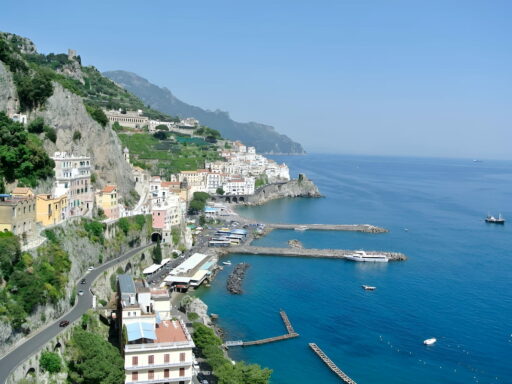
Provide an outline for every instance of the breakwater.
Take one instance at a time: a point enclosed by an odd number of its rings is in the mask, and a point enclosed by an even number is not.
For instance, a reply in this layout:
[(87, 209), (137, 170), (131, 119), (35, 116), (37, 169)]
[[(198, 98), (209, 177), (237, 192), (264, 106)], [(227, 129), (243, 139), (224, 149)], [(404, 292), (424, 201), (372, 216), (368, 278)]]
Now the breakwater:
[(354, 232), (375, 233), (385, 233), (389, 232), (387, 229), (368, 224), (278, 224), (272, 223), (270, 224), (266, 224), (267, 228), (276, 229), (301, 230), (299, 231), (308, 230), (338, 231), (350, 231)]
[(249, 264), (245, 263), (240, 263), (235, 267), (233, 271), (229, 276), (227, 282), (227, 289), (230, 293), (237, 294), (241, 294), (242, 292), (241, 285), (247, 269), (249, 268)]
[[(330, 249), (295, 248), (265, 247), (252, 246), (247, 245), (228, 248), (222, 251), (228, 253), (232, 253), (254, 255), (275, 255), (293, 257), (324, 258), (339, 259), (346, 259), (347, 255), (354, 253), (354, 250)], [(373, 255), (378, 254), (387, 256), (389, 261), (403, 261), (407, 259), (406, 255), (398, 252), (372, 251), (364, 251), (369, 255)]]
[(331, 370), (347, 384), (355, 384), (357, 383), (353, 380), (336, 365), (315, 343), (309, 343), (310, 347)]

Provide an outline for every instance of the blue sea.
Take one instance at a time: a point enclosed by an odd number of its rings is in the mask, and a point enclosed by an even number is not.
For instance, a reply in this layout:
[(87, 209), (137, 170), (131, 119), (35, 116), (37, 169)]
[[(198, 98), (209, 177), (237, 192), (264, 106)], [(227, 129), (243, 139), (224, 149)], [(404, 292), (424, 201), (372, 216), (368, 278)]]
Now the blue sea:
[[(260, 207), (241, 207), (240, 214), (265, 222), (300, 223), (369, 223), (387, 228), (391, 232), (383, 234), (277, 230), (254, 244), (264, 246), (287, 246), (288, 239), (298, 239), (307, 247), (379, 250), (404, 252), (408, 257), (407, 261), (375, 265), (336, 260), (234, 255), (229, 257), (234, 264), (244, 261), (251, 265), (243, 282), (243, 295), (230, 295), (226, 290), (226, 279), (232, 267), (226, 267), (218, 276), (210, 288), (204, 288), (198, 293), (209, 306), (209, 311), (220, 315), (219, 325), (226, 330), (228, 340), (253, 340), (286, 333), (278, 312), (284, 308), (300, 337), (262, 346), (230, 348), (232, 358), (272, 368), (272, 384), (335, 383), (341, 382), (308, 347), (309, 342), (317, 343), (337, 365), (358, 383), (408, 384), (413, 383), (512, 383), (512, 162), (441, 159), (373, 157), (330, 155), (309, 155), (299, 157), (274, 157), (279, 161), (286, 161), (295, 176), (302, 171), (318, 185), (325, 199), (279, 199)], [(501, 212), (509, 220), (504, 226), (487, 224), (483, 220), (488, 213), (496, 215)], [(428, 347), (423, 345), (423, 339), (437, 337), (437, 344)], [(361, 290), (361, 284), (375, 285), (378, 290), (372, 292)]]

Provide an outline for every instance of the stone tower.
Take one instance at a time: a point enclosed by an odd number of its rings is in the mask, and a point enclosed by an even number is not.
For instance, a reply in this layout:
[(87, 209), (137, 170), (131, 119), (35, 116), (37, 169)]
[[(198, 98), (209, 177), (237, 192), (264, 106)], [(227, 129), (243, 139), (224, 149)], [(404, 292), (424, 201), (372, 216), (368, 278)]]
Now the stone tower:
[(126, 146), (123, 151), (124, 158), (127, 163), (130, 164), (130, 157), (129, 150)]

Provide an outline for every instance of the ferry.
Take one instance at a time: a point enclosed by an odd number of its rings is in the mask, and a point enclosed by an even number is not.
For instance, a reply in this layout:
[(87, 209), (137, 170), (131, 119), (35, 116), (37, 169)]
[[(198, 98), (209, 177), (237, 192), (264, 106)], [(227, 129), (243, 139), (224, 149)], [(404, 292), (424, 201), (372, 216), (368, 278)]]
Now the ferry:
[(362, 287), (365, 291), (366, 290), (372, 291), (376, 289), (376, 287), (374, 286), (362, 285)]
[(354, 253), (346, 255), (345, 258), (349, 260), (360, 262), (388, 262), (389, 260), (387, 256), (382, 254), (366, 254), (366, 252), (362, 250), (358, 251), (355, 251)]
[(223, 264), (226, 265), (230, 266), (228, 265), (232, 265), (231, 261), (227, 260), (229, 261), (225, 261), (221, 263)]
[(424, 339), (423, 344), (428, 346), (431, 345), (435, 344), (437, 341), (437, 339), (435, 338), (430, 338), (425, 340)]
[(498, 218), (497, 218), (493, 216), (489, 215), (485, 218), (485, 222), (487, 223), (500, 224), (504, 224), (506, 219), (502, 218), (501, 214), (499, 214)]
[(307, 230), (307, 226), (297, 226), (299, 227), (295, 227), (294, 230), (297, 231), (303, 231)]

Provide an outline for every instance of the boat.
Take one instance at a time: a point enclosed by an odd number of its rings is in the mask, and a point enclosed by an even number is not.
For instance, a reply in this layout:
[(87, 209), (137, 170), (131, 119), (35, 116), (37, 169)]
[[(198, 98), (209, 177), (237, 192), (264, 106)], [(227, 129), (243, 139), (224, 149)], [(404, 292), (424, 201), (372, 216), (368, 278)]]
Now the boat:
[(232, 265), (231, 261), (228, 260), (228, 261), (221, 262), (225, 265)]
[(352, 261), (363, 262), (388, 262), (389, 260), (387, 256), (382, 254), (367, 254), (365, 251), (361, 250), (359, 251), (355, 251), (354, 253), (346, 255), (345, 258)]
[(423, 344), (429, 346), (427, 345), (432, 345), (436, 343), (437, 341), (437, 339), (435, 338), (430, 338), (425, 340), (424, 339)]
[(373, 286), (363, 285), (362, 284), (362, 288), (365, 290), (367, 290), (372, 291), (376, 289), (377, 288)]
[(499, 224), (503, 224), (505, 223), (505, 219), (499, 214), (498, 218), (497, 218), (493, 216), (489, 215), (485, 218), (485, 222), (488, 223)]
[(294, 230), (297, 231), (303, 231), (307, 230), (307, 226), (297, 226), (299, 227), (295, 227)]

